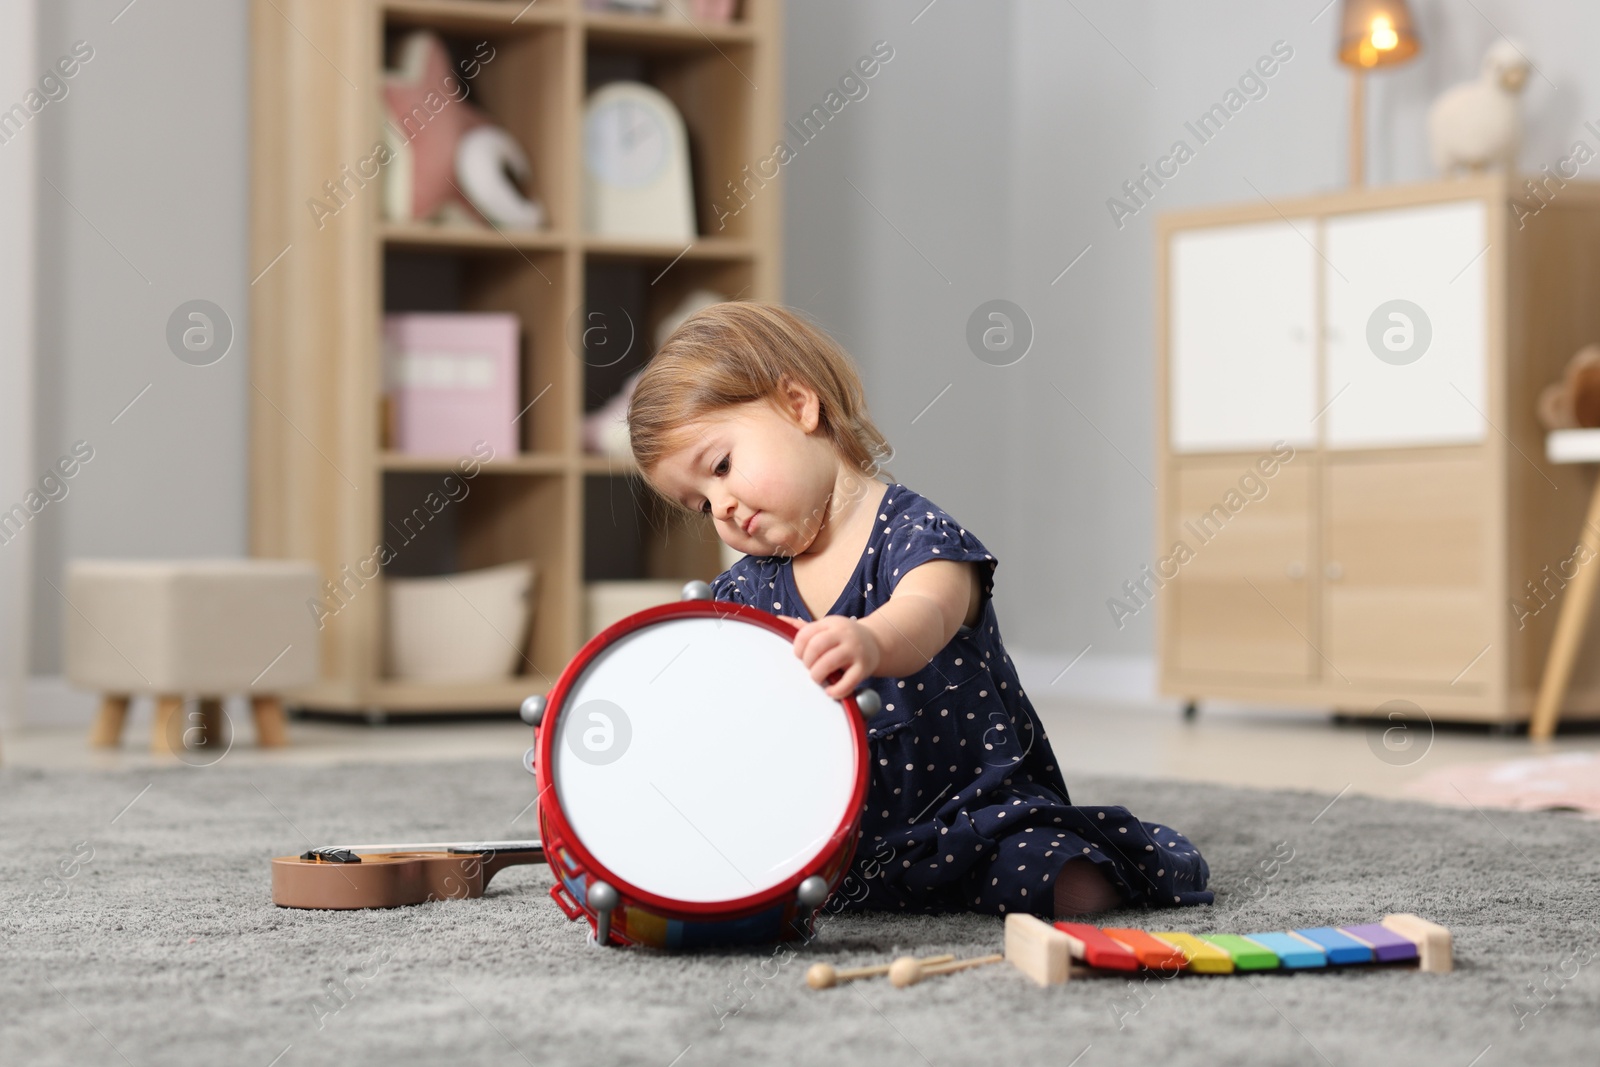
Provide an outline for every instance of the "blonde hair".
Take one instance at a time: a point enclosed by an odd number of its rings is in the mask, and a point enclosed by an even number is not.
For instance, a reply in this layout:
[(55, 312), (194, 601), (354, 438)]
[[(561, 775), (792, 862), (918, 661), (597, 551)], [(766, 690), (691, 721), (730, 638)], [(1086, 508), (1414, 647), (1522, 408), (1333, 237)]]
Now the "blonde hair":
[(655, 354), (636, 383), (627, 414), (632, 452), (645, 483), (677, 510), (687, 510), (654, 482), (651, 476), (659, 461), (688, 443), (682, 428), (726, 408), (764, 399), (781, 410), (785, 379), (803, 384), (819, 395), (819, 430), (832, 444), (838, 455), (869, 479), (879, 473), (894, 451), (868, 415), (861, 378), (848, 355), (829, 335), (788, 308), (755, 302), (726, 302), (708, 306), (685, 319)]

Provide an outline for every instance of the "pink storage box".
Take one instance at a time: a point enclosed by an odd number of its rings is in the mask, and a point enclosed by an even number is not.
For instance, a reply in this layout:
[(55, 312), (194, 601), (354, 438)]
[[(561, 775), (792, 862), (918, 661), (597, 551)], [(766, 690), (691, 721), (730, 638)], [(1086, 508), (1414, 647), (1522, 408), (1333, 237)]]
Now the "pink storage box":
[(520, 325), (516, 315), (508, 313), (397, 313), (384, 316), (384, 359), (387, 388), (392, 406), (392, 449), (407, 454), (453, 457), (470, 454), (478, 441), (488, 442), (497, 457), (509, 457), (519, 452), (517, 426), (519, 390), (518, 356)]

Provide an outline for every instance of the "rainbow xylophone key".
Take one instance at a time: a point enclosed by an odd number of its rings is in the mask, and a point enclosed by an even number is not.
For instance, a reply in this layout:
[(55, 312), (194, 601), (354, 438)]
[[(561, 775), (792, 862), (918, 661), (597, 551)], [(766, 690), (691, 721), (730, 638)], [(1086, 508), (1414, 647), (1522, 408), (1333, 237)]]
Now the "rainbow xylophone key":
[[(1442, 972), (1452, 970), (1452, 946), (1449, 930), (1412, 914), (1392, 914), (1379, 923), (1316, 927), (1241, 935), (1156, 932), (1064, 922), (1050, 925), (1032, 916), (1014, 913), (1006, 919), (1007, 958), (1042, 985), (1064, 980), (1061, 975), (1152, 970), (1168, 975), (1179, 972), (1217, 974), (1279, 970), (1309, 970), (1368, 964), (1415, 964), (1421, 971)], [(1051, 961), (1048, 973), (1041, 961)]]

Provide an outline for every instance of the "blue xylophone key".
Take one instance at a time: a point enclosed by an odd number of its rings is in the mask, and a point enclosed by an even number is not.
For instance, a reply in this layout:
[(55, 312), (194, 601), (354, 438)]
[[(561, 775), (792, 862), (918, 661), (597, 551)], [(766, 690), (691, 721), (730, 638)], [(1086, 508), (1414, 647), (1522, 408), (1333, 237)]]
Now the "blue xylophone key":
[(1326, 951), (1330, 963), (1337, 965), (1372, 962), (1373, 956), (1372, 948), (1329, 926), (1296, 930), (1293, 933), (1312, 942)]
[(1277, 955), (1283, 967), (1293, 969), (1325, 967), (1328, 962), (1327, 955), (1321, 948), (1283, 932), (1255, 933), (1245, 935), (1248, 939), (1261, 945)]

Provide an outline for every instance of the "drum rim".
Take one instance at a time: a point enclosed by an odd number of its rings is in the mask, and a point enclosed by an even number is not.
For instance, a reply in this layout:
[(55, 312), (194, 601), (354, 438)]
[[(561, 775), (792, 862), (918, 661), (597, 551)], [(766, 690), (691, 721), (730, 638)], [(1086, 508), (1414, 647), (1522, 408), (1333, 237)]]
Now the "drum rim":
[[(539, 797), (550, 792), (550, 804), (539, 803), (539, 815), (547, 848), (555, 844), (571, 853), (588, 877), (605, 881), (620, 892), (625, 902), (636, 902), (664, 915), (678, 914), (710, 919), (730, 919), (756, 913), (786, 900), (797, 899), (798, 884), (821, 870), (841, 839), (858, 826), (865, 802), (869, 775), (869, 753), (864, 720), (852, 694), (837, 702), (845, 714), (854, 751), (855, 781), (851, 802), (838, 827), (796, 873), (773, 887), (748, 896), (723, 902), (689, 902), (661, 896), (619, 878), (593, 856), (570, 827), (550, 774), (558, 723), (566, 697), (590, 662), (619, 638), (665, 619), (706, 617), (739, 618), (791, 640), (799, 629), (768, 612), (737, 603), (693, 600), (660, 604), (617, 621), (590, 639), (571, 660), (547, 696), (545, 712), (538, 729), (537, 758)], [(856, 841), (845, 840), (846, 848), (853, 853)]]

